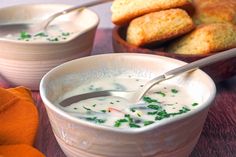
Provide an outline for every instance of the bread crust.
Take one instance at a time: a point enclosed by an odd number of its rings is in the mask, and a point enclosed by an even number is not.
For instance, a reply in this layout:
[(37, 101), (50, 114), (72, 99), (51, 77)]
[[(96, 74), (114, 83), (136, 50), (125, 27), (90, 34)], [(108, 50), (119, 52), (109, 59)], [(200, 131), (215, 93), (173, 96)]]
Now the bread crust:
[(170, 9), (168, 10), (150, 13), (137, 18), (131, 21), (128, 27), (127, 32), (126, 40), (131, 44), (138, 46), (143, 46), (158, 42), (162, 42), (184, 34), (190, 31), (195, 27), (193, 22), (189, 15), (184, 10), (180, 9)]
[[(148, 13), (175, 8), (183, 7), (184, 8), (191, 8), (192, 4), (190, 0), (115, 0), (112, 5), (111, 9), (112, 13), (112, 22), (117, 25), (122, 25), (126, 24), (135, 18), (143, 15)], [(186, 9), (189, 10), (191, 9)]]
[(236, 47), (236, 26), (228, 23), (214, 23), (210, 24), (206, 24), (198, 26), (195, 30), (188, 34), (174, 41), (167, 46), (166, 51), (168, 52), (180, 54), (206, 54), (213, 53), (232, 48)]
[(223, 23), (225, 22), (229, 23), (236, 24), (236, 1), (234, 0), (195, 0), (194, 3), (196, 10), (194, 17), (196, 23), (201, 24), (215, 23), (219, 22)]

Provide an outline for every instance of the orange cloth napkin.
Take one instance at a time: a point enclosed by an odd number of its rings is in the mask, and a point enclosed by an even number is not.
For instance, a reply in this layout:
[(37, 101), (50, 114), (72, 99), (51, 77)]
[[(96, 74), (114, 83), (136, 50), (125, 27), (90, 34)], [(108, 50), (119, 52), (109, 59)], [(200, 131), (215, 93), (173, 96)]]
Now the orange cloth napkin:
[(23, 87), (18, 87), (9, 89), (5, 89), (0, 87), (0, 157), (44, 157), (44, 155), (40, 152), (34, 148), (32, 146), (34, 142), (36, 136), (38, 125), (38, 114), (37, 109), (32, 99), (31, 92), (27, 89)]

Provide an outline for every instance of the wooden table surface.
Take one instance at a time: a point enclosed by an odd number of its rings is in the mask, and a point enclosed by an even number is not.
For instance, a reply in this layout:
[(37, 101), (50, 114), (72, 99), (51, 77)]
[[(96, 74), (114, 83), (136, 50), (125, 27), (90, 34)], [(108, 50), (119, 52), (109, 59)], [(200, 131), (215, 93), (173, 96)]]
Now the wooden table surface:
[[(232, 78), (217, 84), (217, 93), (215, 101), (212, 107), (211, 107), (201, 135), (197, 145), (190, 156), (191, 157), (236, 157), (236, 77)], [(52, 132), (51, 128), (45, 108), (38, 93), (39, 92), (33, 92), (33, 96), (36, 102), (39, 111), (40, 125), (38, 132), (37, 138), (35, 143), (35, 147), (36, 147), (41, 151), (48, 157), (66, 157), (62, 151), (57, 143), (55, 138)], [(99, 29), (97, 32), (93, 51), (93, 55), (97, 54), (106, 53), (112, 52), (111, 34), (111, 30), (107, 29)], [(3, 80), (0, 80), (0, 86), (9, 87)]]

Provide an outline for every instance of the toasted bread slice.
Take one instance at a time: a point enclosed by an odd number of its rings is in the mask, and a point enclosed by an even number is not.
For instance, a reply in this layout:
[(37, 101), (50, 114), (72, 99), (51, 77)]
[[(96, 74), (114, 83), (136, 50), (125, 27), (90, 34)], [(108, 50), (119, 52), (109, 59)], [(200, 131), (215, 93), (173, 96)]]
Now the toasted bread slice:
[(153, 12), (170, 9), (173, 8), (183, 7), (184, 8), (188, 8), (188, 5), (191, 9), (192, 4), (190, 0), (115, 0), (112, 5), (111, 9), (112, 13), (112, 22), (117, 25), (121, 25), (126, 24), (135, 18), (151, 12)]
[(167, 47), (166, 51), (169, 52), (180, 54), (205, 54), (212, 53), (236, 47), (236, 26), (233, 25), (228, 23), (214, 23), (212, 24), (207, 24), (199, 26), (193, 31), (190, 33), (173, 42), (168, 46)]
[(171, 39), (180, 35), (182, 35), (190, 31), (195, 28), (193, 21), (185, 11), (181, 9), (172, 9), (168, 10), (150, 13), (137, 18), (131, 21), (128, 27), (127, 32), (126, 40), (130, 43), (137, 46), (143, 46), (158, 42), (167, 41), (165, 40)]

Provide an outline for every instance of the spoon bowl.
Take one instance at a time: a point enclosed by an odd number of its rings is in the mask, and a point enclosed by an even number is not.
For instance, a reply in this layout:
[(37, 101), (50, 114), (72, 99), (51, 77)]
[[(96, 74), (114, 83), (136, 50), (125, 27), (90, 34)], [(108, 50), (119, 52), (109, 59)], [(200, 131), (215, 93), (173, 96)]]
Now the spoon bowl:
[(189, 63), (174, 69), (167, 72), (162, 75), (158, 76), (153, 79), (149, 81), (142, 87), (139, 90), (135, 91), (113, 91), (115, 90), (99, 91), (90, 93), (86, 93), (81, 95), (77, 95), (67, 98), (59, 103), (62, 106), (68, 106), (72, 104), (73, 103), (87, 99), (96, 97), (115, 96), (121, 97), (126, 99), (133, 103), (137, 103), (147, 92), (150, 89), (155, 85), (161, 82), (172, 78), (186, 72), (190, 72), (198, 68), (204, 67), (204, 66), (212, 64), (218, 61), (227, 60), (225, 59), (236, 57), (236, 48), (228, 50), (227, 50), (217, 54), (195, 61), (191, 63)]

